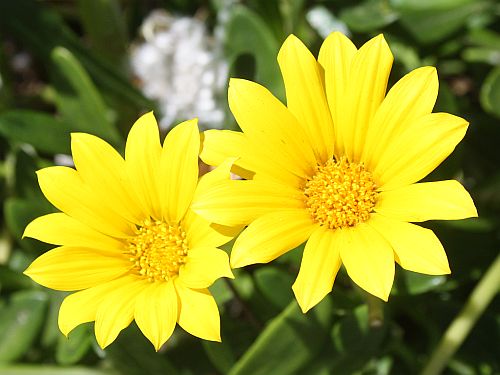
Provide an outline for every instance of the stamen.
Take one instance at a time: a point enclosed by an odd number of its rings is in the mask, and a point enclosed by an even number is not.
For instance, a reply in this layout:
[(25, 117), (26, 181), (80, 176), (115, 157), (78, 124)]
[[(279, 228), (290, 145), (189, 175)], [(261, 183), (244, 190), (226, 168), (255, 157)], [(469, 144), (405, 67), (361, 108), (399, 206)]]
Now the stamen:
[(179, 269), (185, 262), (185, 258), (188, 253), (188, 243), (186, 238), (186, 234), (180, 225), (171, 225), (162, 221), (155, 221), (148, 219), (136, 230), (136, 236), (129, 239), (130, 262), (133, 262), (139, 274), (142, 275), (152, 282), (157, 281), (167, 281), (178, 275)]
[(317, 166), (316, 172), (307, 182), (303, 191), (306, 199), (306, 205), (314, 221), (331, 229), (351, 227), (368, 220), (376, 201), (376, 191), (377, 187), (372, 178), (371, 173), (366, 170), (363, 164), (353, 163), (348, 162), (343, 156), (339, 161), (331, 160), (321, 166)]

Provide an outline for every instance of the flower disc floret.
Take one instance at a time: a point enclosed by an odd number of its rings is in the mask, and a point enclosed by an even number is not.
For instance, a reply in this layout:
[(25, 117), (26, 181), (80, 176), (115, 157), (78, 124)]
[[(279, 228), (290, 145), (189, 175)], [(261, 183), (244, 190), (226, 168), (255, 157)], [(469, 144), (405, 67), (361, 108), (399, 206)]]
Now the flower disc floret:
[(306, 205), (314, 221), (331, 229), (351, 227), (368, 220), (376, 202), (377, 187), (373, 180), (370, 172), (365, 169), (364, 165), (348, 161), (344, 156), (337, 161), (333, 159), (322, 165), (318, 165), (315, 174), (307, 180), (304, 190), (304, 194), (306, 198)]
[(176, 224), (172, 225), (162, 221), (158, 221), (147, 219), (136, 229), (136, 235), (129, 240), (129, 250), (131, 254), (130, 260), (133, 262), (138, 272), (152, 282), (157, 281), (167, 281), (178, 275), (180, 267), (185, 263), (185, 259), (188, 253), (188, 244), (185, 232), (181, 226)]

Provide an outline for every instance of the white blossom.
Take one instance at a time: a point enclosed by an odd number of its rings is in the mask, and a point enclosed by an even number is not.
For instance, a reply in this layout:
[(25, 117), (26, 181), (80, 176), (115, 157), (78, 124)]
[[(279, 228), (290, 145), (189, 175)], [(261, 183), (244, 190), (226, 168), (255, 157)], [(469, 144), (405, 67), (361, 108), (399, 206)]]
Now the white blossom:
[(220, 98), (224, 98), (227, 84), (228, 64), (221, 58), (222, 52), (222, 41), (220, 37), (213, 37), (209, 35), (204, 23), (196, 18), (184, 17), (174, 17), (161, 10), (155, 10), (147, 17), (141, 27), (141, 35), (144, 41), (131, 49), (130, 64), (134, 75), (138, 78), (141, 88), (146, 96), (158, 101), (162, 117), (159, 121), (162, 128), (168, 128), (178, 122), (197, 117), (202, 127), (222, 127), (225, 114)]

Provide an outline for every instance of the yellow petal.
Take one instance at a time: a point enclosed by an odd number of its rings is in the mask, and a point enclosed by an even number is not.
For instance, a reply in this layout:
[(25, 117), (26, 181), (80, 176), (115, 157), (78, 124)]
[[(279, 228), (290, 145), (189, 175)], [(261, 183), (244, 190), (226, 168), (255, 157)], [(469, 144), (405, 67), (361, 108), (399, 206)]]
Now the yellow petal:
[(350, 83), (349, 78), (351, 64), (357, 50), (353, 43), (344, 35), (339, 32), (333, 32), (324, 41), (319, 52), (318, 61), (324, 69), (325, 77), (325, 86), (328, 103), (334, 126), (334, 148), (336, 156), (340, 156), (344, 154), (344, 147), (339, 129), (338, 128), (344, 112), (343, 104), (347, 87)]
[(123, 285), (127, 285), (136, 279), (132, 276), (125, 276), (109, 282), (81, 291), (71, 294), (64, 299), (59, 310), (58, 325), (62, 333), (66, 336), (77, 326), (83, 323), (94, 321), (99, 304), (108, 296), (108, 294)]
[(237, 268), (256, 263), (267, 263), (275, 259), (286, 252), (298, 246), (307, 240), (316, 227), (305, 208), (296, 210), (283, 210), (269, 213), (258, 218), (249, 225), (236, 240), (231, 253), (231, 267)]
[(270, 159), (297, 176), (304, 178), (313, 173), (316, 162), (313, 149), (303, 129), (289, 110), (264, 87), (253, 82), (241, 79), (231, 79), (228, 94), (229, 106), (238, 123), (245, 134), (255, 144), (260, 145), (260, 150), (267, 153)]
[(383, 36), (380, 34), (363, 45), (353, 58), (349, 72), (349, 83), (344, 95), (344, 100), (340, 103), (341, 111), (338, 116), (338, 128), (344, 144), (345, 154), (350, 161), (359, 161), (365, 145), (367, 130), (377, 110), (385, 95), (389, 76), (393, 60), (392, 54)]
[(260, 145), (252, 142), (244, 133), (224, 130), (208, 130), (203, 133), (203, 147), (200, 156), (205, 163), (216, 166), (219, 165), (229, 158), (237, 158), (231, 170), (238, 175), (246, 179), (255, 179), (262, 178), (269, 179), (289, 185), (298, 185), (303, 179), (285, 169), (275, 162), (273, 158), (269, 156), (269, 151), (265, 152)]
[(395, 271), (393, 251), (390, 244), (374, 229), (365, 223), (361, 223), (354, 227), (345, 230), (344, 240), (341, 246), (340, 253), (342, 261), (350, 278), (360, 287), (369, 293), (387, 302), (392, 287)]
[(431, 113), (437, 97), (439, 84), (436, 69), (432, 67), (423, 67), (415, 70), (406, 75), (402, 78), (391, 88), (386, 97), (378, 109), (372, 122), (369, 127), (363, 154), (363, 159), (370, 169), (376, 165), (380, 156), (389, 145), (396, 140), (396, 138), (402, 131), (408, 127), (408, 123), (423, 116)]
[(87, 186), (91, 189), (93, 193), (99, 195), (102, 200), (106, 201), (113, 210), (124, 217), (131, 222), (138, 223), (144, 218), (145, 214), (130, 192), (130, 186), (126, 177), (125, 161), (117, 151), (111, 146), (103, 140), (90, 134), (80, 133), (72, 133), (71, 138), (71, 146), (73, 159), (79, 175)]
[(177, 321), (178, 311), (178, 306), (177, 295), (172, 281), (167, 282), (155, 283), (149, 285), (137, 296), (134, 315), (135, 321), (142, 332), (151, 342), (154, 346), (157, 352), (165, 342), (169, 339), (173, 332)]
[(177, 278), (175, 281), (175, 287), (180, 300), (179, 325), (187, 332), (195, 336), (206, 340), (215, 341), (221, 341), (220, 336), (220, 318), (218, 309), (215, 301), (210, 293), (207, 289), (201, 289), (195, 290), (187, 287)]
[(137, 201), (141, 203), (143, 210), (156, 219), (161, 219), (161, 207), (159, 195), (159, 180), (157, 176), (160, 169), (160, 162), (162, 150), (160, 142), (158, 125), (152, 111), (138, 118), (128, 134), (126, 145), (125, 155), (127, 175), (131, 186), (133, 187)]
[(108, 294), (101, 302), (97, 310), (95, 320), (95, 333), (98, 344), (103, 349), (113, 342), (116, 338), (121, 330), (125, 328), (132, 322), (138, 294), (148, 286), (149, 282), (143, 279), (137, 279), (118, 288)]
[(405, 269), (416, 272), (433, 275), (450, 274), (450, 270), (446, 254), (441, 243), (434, 233), (430, 230), (416, 225), (387, 218), (381, 215), (373, 214), (368, 222), (368, 224), (377, 230), (392, 246), (399, 264)]
[(200, 137), (196, 119), (180, 123), (170, 131), (165, 139), (161, 159), (161, 167), (159, 174), (163, 217), (170, 222), (177, 223), (183, 218), (192, 200), (196, 187), (198, 179), (198, 156), (200, 148)]
[(188, 242), (190, 247), (194, 248), (197, 247), (218, 247), (232, 240), (243, 228), (242, 226), (236, 226), (232, 227), (211, 223), (195, 213), (192, 210), (188, 210), (184, 222), (183, 227), (185, 228)]
[(309, 141), (315, 148), (317, 160), (323, 163), (330, 159), (333, 154), (333, 125), (323, 85), (322, 75), (319, 64), (304, 44), (295, 35), (290, 35), (283, 44), (278, 55), (278, 62), (284, 79), (288, 108), (295, 116), (308, 135)]
[(119, 254), (115, 256), (104, 255), (101, 251), (75, 247), (59, 247), (43, 254), (32, 262), (30, 266), (23, 272), (38, 283), (46, 287), (58, 290), (71, 291), (89, 288), (114, 279), (126, 273), (133, 265), (126, 257)]
[(185, 265), (181, 266), (179, 273), (179, 277), (184, 285), (190, 288), (197, 289), (207, 288), (213, 284), (217, 279), (223, 277), (234, 278), (229, 263), (229, 258), (226, 252), (217, 248), (203, 247), (199, 247), (197, 248), (190, 248)]
[(76, 170), (66, 167), (55, 166), (42, 169), (37, 172), (38, 180), (42, 191), (48, 200), (57, 208), (70, 216), (103, 233), (117, 237), (127, 237), (133, 233), (134, 226), (112, 210), (106, 202), (98, 199), (95, 195), (83, 182)]
[(319, 226), (312, 234), (305, 247), (298, 276), (292, 288), (301, 309), (305, 313), (321, 301), (332, 289), (335, 278), (342, 263), (340, 256), (340, 248), (343, 242), (342, 238), (343, 234), (343, 230), (338, 230), (332, 231)]
[(113, 251), (121, 251), (124, 246), (122, 242), (112, 237), (103, 234), (75, 219), (63, 213), (54, 213), (39, 217), (31, 222), (26, 228), (22, 237), (31, 237), (50, 244), (81, 247)]
[(192, 209), (207, 220), (217, 223), (231, 226), (248, 224), (258, 217), (270, 212), (280, 209), (304, 208), (303, 194), (298, 190), (285, 185), (275, 183), (268, 181), (225, 181), (215, 185), (209, 190), (198, 196), (195, 202), (193, 202)]
[(472, 217), (477, 217), (477, 212), (473, 202), (469, 194), (459, 182), (454, 180), (448, 180), (444, 181), (420, 183), (410, 185), (394, 190), (379, 193), (375, 207), (375, 211), (383, 215), (394, 219), (411, 222), (419, 222), (429, 220), (454, 220)]
[(379, 154), (377, 164), (373, 170), (373, 175), (382, 190), (389, 190), (414, 183), (420, 180), (432, 171), (450, 154), (465, 135), (468, 125), (464, 119), (445, 113), (432, 113), (424, 116), (407, 124), (407, 129), (401, 134), (393, 139), (391, 143), (387, 144), (385, 150)]

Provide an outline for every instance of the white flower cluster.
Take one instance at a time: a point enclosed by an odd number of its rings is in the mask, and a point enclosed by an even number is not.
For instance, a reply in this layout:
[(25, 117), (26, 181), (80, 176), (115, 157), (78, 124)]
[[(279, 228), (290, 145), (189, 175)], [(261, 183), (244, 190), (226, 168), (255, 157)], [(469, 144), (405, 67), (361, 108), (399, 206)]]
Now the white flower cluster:
[(168, 128), (178, 122), (198, 116), (201, 127), (221, 127), (225, 116), (225, 112), (219, 99), (225, 97), (228, 72), (228, 64), (221, 58), (222, 52), (222, 41), (218, 38), (210, 37), (203, 22), (195, 18), (183, 17), (174, 17), (161, 10), (154, 10), (145, 20), (141, 28), (141, 32), (144, 42), (135, 46), (131, 51), (130, 62), (133, 73), (137, 77), (142, 90), (147, 97), (158, 101), (162, 117), (159, 121), (162, 128)]

